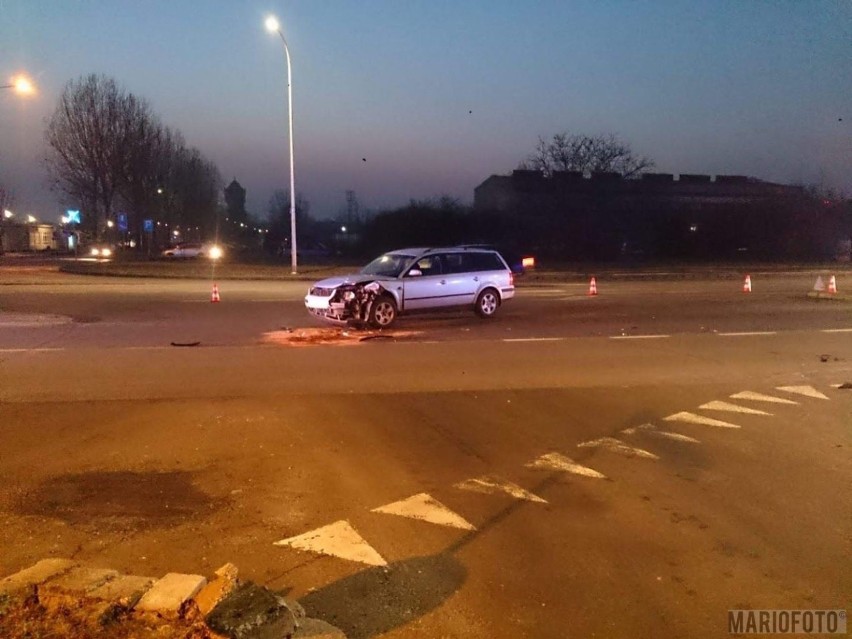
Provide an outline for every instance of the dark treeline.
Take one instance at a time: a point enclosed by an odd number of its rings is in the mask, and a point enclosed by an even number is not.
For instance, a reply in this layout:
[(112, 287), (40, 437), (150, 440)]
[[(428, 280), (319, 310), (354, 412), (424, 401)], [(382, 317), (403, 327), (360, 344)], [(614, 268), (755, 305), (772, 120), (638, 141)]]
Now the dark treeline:
[(827, 260), (849, 251), (848, 241), (852, 235), (852, 204), (848, 201), (829, 200), (809, 194), (799, 198), (719, 206), (703, 205), (695, 207), (657, 204), (645, 208), (641, 203), (602, 198), (570, 211), (547, 210), (510, 212), (476, 211), (449, 198), (411, 202), (407, 206), (377, 214), (363, 226), (356, 253), (360, 257), (368, 257), (387, 250), (407, 246), (442, 246), (466, 243), (490, 243), (518, 250), (534, 252), (543, 260), (554, 262), (648, 260)]

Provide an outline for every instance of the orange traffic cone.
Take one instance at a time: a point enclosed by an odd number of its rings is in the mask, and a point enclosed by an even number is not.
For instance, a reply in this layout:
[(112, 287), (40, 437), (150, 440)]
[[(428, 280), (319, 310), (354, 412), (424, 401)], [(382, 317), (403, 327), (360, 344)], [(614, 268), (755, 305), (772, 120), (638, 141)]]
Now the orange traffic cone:
[(211, 297), (211, 303), (216, 303), (220, 302), (220, 297), (218, 288), (217, 284), (214, 283), (213, 285)]
[(743, 288), (743, 292), (746, 293), (751, 293), (752, 291), (752, 287), (750, 275), (746, 275), (744, 281)]
[(828, 293), (831, 294), (836, 294), (837, 290), (836, 279), (834, 275), (833, 274), (830, 278), (828, 286)]
[(589, 289), (588, 294), (590, 296), (595, 296), (598, 294), (597, 289), (596, 282), (596, 278), (592, 277), (590, 281)]

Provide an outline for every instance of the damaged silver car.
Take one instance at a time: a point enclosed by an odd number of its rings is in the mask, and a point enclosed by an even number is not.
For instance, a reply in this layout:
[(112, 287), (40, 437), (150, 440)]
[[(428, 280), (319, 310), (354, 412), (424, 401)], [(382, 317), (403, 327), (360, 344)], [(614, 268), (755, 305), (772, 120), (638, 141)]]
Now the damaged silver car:
[(304, 299), (306, 307), (312, 315), (335, 324), (388, 328), (400, 314), (454, 307), (470, 308), (483, 318), (493, 317), (503, 302), (514, 297), (514, 284), (513, 273), (501, 255), (496, 250), (462, 247), (447, 248), (414, 248), (397, 250), (382, 255), (371, 262), (357, 274), (325, 279), (313, 285)]

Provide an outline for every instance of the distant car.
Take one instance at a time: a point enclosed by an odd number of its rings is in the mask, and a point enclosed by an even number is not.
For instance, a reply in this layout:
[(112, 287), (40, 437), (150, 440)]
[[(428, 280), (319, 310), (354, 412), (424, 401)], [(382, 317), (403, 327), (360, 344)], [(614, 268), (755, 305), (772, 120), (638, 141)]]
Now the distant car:
[(305, 298), (306, 309), (315, 316), (334, 324), (360, 324), (383, 328), (391, 326), (399, 314), (455, 307), (470, 308), (483, 318), (492, 318), (503, 302), (515, 296), (513, 273), (501, 255), (496, 250), (476, 248), (451, 247), (447, 248), (411, 248), (392, 251), (378, 257), (356, 274), (322, 280), (312, 286)]
[(169, 258), (183, 259), (200, 258), (208, 258), (212, 260), (217, 260), (222, 258), (224, 254), (223, 248), (216, 244), (208, 244), (187, 242), (183, 242), (176, 245), (163, 251), (162, 256)]
[(105, 244), (94, 244), (89, 247), (89, 256), (94, 258), (105, 259), (111, 259), (115, 253), (115, 250), (113, 246)]

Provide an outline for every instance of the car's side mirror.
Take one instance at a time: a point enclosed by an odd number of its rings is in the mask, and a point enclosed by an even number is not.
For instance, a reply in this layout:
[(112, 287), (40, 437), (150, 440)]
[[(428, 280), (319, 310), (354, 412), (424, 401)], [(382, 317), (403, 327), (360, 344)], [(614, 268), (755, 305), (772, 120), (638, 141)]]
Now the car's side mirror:
[(410, 269), (407, 275), (409, 277), (417, 277), (422, 276), (422, 271), (418, 269)]

